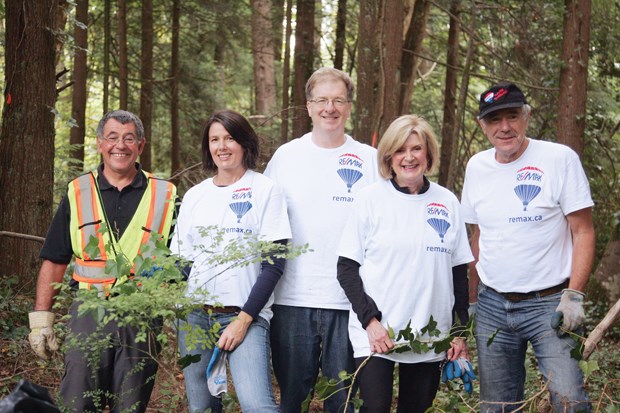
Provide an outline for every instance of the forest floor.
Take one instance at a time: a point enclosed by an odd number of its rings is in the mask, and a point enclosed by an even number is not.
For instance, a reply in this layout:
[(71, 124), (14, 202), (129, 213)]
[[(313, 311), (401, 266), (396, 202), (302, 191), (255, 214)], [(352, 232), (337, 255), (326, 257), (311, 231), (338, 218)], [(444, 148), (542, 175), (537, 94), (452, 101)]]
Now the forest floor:
[[(63, 374), (62, 356), (59, 352), (49, 361), (42, 361), (35, 356), (28, 344), (27, 310), (32, 307), (32, 299), (13, 296), (10, 301), (4, 300), (7, 296), (3, 295), (0, 305), (0, 400), (8, 395), (22, 378), (47, 388), (54, 399)], [(620, 325), (616, 324), (600, 344), (589, 360), (597, 362), (598, 370), (593, 371), (587, 376), (586, 386), (593, 405), (593, 412), (620, 412)], [(176, 343), (170, 342), (164, 349), (159, 357), (160, 366), (154, 390), (147, 412), (165, 412), (174, 413), (187, 411), (183, 375), (176, 362)], [(468, 395), (462, 391), (462, 386), (441, 384), (435, 403), (437, 412), (475, 412), (478, 406), (478, 385), (476, 380), (473, 395)], [(527, 374), (526, 397), (532, 399), (524, 411), (547, 412), (547, 393), (542, 380), (535, 367), (536, 362), (530, 350), (526, 362)], [(235, 397), (233, 385), (229, 384), (230, 393), (224, 400), (225, 412), (241, 412)], [(311, 412), (319, 412), (321, 403), (315, 399), (311, 404)], [(279, 400), (279, 389), (274, 381), (274, 392)], [(476, 366), (476, 355), (474, 350), (471, 357)], [(394, 385), (396, 396), (398, 386), (396, 378)], [(470, 342), (470, 348), (475, 347)]]

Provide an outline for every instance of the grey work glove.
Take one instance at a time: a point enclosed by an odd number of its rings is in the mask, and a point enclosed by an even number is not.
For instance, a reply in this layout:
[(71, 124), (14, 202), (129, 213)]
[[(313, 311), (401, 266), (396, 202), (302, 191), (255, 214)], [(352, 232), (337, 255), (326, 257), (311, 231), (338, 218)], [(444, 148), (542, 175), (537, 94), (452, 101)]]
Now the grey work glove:
[(59, 347), (57, 341), (53, 328), (55, 316), (54, 313), (47, 311), (35, 311), (29, 313), (29, 323), (31, 331), (28, 337), (31, 347), (38, 357), (46, 360), (50, 358), (52, 353), (58, 350)]
[(564, 289), (561, 298), (560, 303), (552, 317), (551, 324), (552, 328), (556, 329), (560, 326), (560, 322), (562, 322), (562, 328), (569, 331), (575, 331), (585, 322), (585, 315), (583, 305), (585, 294), (579, 291), (571, 289)]

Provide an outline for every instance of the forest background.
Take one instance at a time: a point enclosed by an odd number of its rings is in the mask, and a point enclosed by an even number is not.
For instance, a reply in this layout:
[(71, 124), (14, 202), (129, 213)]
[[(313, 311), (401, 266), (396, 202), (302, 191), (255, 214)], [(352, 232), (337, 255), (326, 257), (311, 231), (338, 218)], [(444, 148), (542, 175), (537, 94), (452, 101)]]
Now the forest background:
[[(25, 364), (27, 311), (31, 308), (42, 240), (68, 181), (83, 171), (94, 168), (100, 161), (95, 149), (95, 127), (106, 111), (120, 107), (137, 113), (144, 122), (148, 143), (141, 159), (144, 168), (178, 183), (181, 194), (206, 176), (200, 167), (200, 134), (203, 121), (216, 109), (231, 108), (250, 118), (262, 138), (261, 170), (277, 147), (311, 129), (305, 106), (304, 85), (310, 74), (320, 66), (338, 67), (351, 75), (357, 86), (348, 132), (358, 140), (375, 145), (392, 119), (407, 112), (424, 116), (434, 128), (441, 143), (440, 173), (430, 178), (460, 194), (466, 161), (475, 153), (490, 146), (475, 121), (479, 94), (492, 83), (506, 79), (521, 85), (534, 109), (528, 136), (565, 143), (580, 153), (592, 188), (597, 239), (596, 269), (588, 288), (588, 320), (592, 329), (620, 296), (620, 190), (618, 168), (620, 151), (620, 0), (434, 0), (238, 0), (220, 1), (198, 0), (6, 0), (0, 6), (4, 87), (0, 155), (0, 396), (5, 395), (19, 378), (42, 367), (32, 360)], [(620, 411), (618, 395), (620, 372), (619, 328), (612, 327), (593, 355), (601, 368), (587, 377), (600, 411)], [(534, 378), (529, 391), (534, 395), (541, 385)], [(55, 380), (47, 378), (46, 383), (53, 389)]]

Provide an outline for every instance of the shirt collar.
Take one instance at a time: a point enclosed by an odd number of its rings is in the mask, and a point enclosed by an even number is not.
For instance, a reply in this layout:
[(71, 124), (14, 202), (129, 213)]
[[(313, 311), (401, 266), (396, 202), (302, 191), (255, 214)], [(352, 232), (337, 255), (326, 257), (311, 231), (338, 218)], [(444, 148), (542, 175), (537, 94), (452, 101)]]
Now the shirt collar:
[[(411, 194), (408, 188), (406, 187), (402, 187), (397, 184), (395, 179), (394, 177), (390, 179), (390, 180), (394, 187), (394, 188), (400, 192), (407, 194)], [(419, 193), (417, 194), (420, 195), (426, 193), (430, 187), (430, 182), (425, 175), (424, 177), (423, 175), (423, 185), (420, 189)]]
[[(137, 172), (129, 186), (134, 189), (138, 189), (146, 187), (146, 178), (141, 168), (140, 164), (136, 162), (135, 165)], [(112, 189), (117, 189), (111, 185), (105, 177), (103, 172), (104, 168), (104, 164), (102, 162), (97, 169), (97, 180), (99, 187), (101, 191)]]

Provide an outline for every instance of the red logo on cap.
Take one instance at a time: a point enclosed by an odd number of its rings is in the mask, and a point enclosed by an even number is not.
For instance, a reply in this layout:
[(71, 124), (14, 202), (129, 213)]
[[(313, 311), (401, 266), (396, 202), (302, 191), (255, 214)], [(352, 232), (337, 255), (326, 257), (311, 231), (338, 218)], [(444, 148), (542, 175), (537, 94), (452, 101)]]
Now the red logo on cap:
[(502, 97), (508, 93), (508, 90), (504, 88), (501, 88), (495, 93), (494, 100), (498, 100), (502, 98)]

